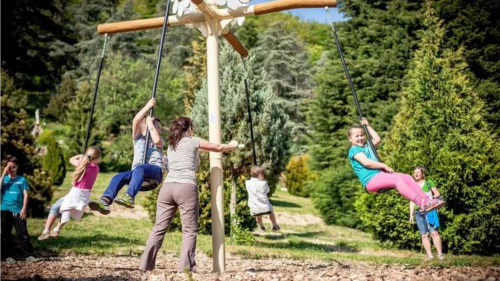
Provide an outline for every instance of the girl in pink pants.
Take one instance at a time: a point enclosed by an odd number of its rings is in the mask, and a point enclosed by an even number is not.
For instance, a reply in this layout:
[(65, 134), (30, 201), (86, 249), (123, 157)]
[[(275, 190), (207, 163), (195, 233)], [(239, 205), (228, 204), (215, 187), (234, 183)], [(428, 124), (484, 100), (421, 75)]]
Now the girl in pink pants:
[[(377, 160), (370, 148), (365, 142), (364, 132), (362, 126), (351, 126), (348, 131), (348, 138), (352, 145), (349, 151), (349, 160), (354, 171), (367, 191), (375, 194), (381, 190), (395, 188), (402, 195), (419, 206), (421, 211), (428, 211), (440, 208), (446, 203), (442, 200), (429, 198), (422, 190), (410, 175), (399, 173), (394, 173), (393, 169), (382, 163)], [(376, 131), (370, 126), (367, 120), (363, 117), (361, 124), (366, 125), (372, 138), (373, 145), (377, 147), (380, 142), (380, 138)]]

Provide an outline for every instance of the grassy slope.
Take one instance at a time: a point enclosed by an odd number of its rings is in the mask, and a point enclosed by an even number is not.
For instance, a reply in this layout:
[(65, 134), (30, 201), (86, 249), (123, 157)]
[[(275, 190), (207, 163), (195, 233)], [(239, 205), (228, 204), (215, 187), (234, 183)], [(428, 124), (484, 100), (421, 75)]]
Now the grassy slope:
[[(321, 223), (302, 225), (281, 223), (283, 231), (279, 233), (256, 233), (256, 245), (252, 246), (226, 245), (228, 252), (246, 257), (255, 258), (275, 257), (297, 259), (315, 259), (345, 261), (360, 261), (378, 264), (384, 263), (395, 264), (410, 264), (415, 265), (422, 264), (423, 253), (384, 249), (366, 233), (357, 230), (335, 226), (328, 226)], [(39, 242), (35, 239), (41, 232), (45, 223), (45, 219), (29, 219), (28, 223), (33, 243), (39, 249), (60, 254), (133, 255), (140, 255), (152, 226), (151, 222), (147, 219), (135, 219), (95, 216), (91, 213), (84, 216), (81, 221), (71, 221), (62, 232), (59, 239)], [(282, 191), (277, 191), (272, 199), (278, 219), (280, 213), (296, 214), (298, 220), (308, 219), (306, 215), (316, 213), (310, 200), (303, 198), (292, 196)], [(462, 266), (479, 265), (500, 265), (500, 257), (460, 256), (447, 256), (447, 262), (433, 262), (428, 265), (458, 265)], [(180, 247), (181, 233), (168, 233), (161, 251), (178, 253)], [(113, 174), (109, 173), (100, 173), (91, 198), (96, 199), (101, 195)], [(210, 255), (211, 251), (211, 236), (201, 234), (198, 238), (198, 249)], [(69, 172), (64, 184), (56, 191), (54, 201), (65, 194), (69, 190), (70, 174)], [(137, 198), (137, 203), (141, 204), (146, 198), (141, 192)], [(266, 217), (265, 222), (269, 223)]]

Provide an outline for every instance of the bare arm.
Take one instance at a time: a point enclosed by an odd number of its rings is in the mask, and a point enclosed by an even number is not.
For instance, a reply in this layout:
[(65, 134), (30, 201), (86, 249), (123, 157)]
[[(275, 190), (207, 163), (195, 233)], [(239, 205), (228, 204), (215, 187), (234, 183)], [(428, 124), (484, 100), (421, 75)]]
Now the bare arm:
[(361, 121), (362, 126), (363, 125), (366, 125), (369, 133), (372, 138), (372, 142), (375, 147), (377, 148), (379, 145), (381, 141), (381, 139), (377, 132), (371, 127), (367, 120), (368, 119), (363, 118)]
[(24, 220), (26, 217), (27, 208), (28, 204), (28, 192), (27, 190), (23, 190), (23, 206), (20, 213), (20, 218)]
[(69, 161), (71, 165), (72, 165), (76, 167), (77, 167), (79, 163), (83, 156), (83, 154), (81, 154), (71, 157)]
[(235, 149), (238, 148), (238, 142), (234, 140), (227, 144), (219, 144), (213, 143), (203, 140), (201, 140), (200, 145), (200, 149), (202, 150), (214, 152), (227, 152)]
[(1, 188), (0, 189), (3, 188), (3, 184), (4, 178), (8, 173), (10, 170), (11, 164), (9, 161), (5, 167), (1, 176), (0, 180), (0, 184)]
[(431, 190), (433, 194), (434, 197), (438, 197), (441, 196), (441, 195), (436, 186), (434, 187), (432, 187)]
[(392, 173), (394, 172), (392, 168), (388, 167), (386, 164), (379, 162), (374, 161), (369, 159), (368, 158), (365, 154), (361, 153), (357, 153), (354, 157), (354, 159), (358, 161), (360, 163), (367, 168), (374, 169), (380, 169), (390, 173)]
[(159, 133), (154, 125), (154, 120), (153, 118), (148, 116), (146, 122), (152, 140), (155, 145), (160, 148), (163, 147), (163, 143), (161, 137)]
[(156, 105), (156, 101), (155, 99), (151, 99), (136, 115), (133, 120), (132, 129), (132, 133), (134, 140), (141, 131), (140, 126), (141, 122), (148, 113), (148, 111)]

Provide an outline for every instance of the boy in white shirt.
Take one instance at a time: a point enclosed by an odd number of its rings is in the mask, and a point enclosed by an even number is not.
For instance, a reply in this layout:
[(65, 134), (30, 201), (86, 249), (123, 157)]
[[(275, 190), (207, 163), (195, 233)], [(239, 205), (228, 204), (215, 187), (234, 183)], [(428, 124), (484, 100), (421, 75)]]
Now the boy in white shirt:
[(270, 203), (267, 194), (270, 190), (270, 189), (266, 181), (264, 181), (264, 169), (259, 166), (253, 166), (251, 169), (251, 179), (246, 181), (246, 188), (248, 192), (248, 204), (252, 216), (255, 217), (257, 223), (262, 231), (266, 230), (262, 222), (262, 215), (268, 215), (273, 225), (272, 231), (276, 231), (280, 230), (280, 226), (277, 224), (275, 216), (273, 212), (273, 207)]

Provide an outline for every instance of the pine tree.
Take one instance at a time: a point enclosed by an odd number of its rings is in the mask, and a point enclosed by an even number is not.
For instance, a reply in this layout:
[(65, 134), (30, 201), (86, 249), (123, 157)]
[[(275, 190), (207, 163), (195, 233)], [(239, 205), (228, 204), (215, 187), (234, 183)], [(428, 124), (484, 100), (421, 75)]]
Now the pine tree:
[[(87, 82), (82, 82), (78, 88), (76, 94), (72, 103), (68, 106), (69, 110), (67, 112), (67, 124), (70, 128), (67, 131), (66, 139), (68, 148), (68, 156), (71, 156), (83, 153), (82, 150), (84, 145), (88, 120), (91, 106), (92, 93), (90, 84)], [(89, 145), (93, 144), (96, 135), (95, 130), (93, 130), (89, 141)]]
[(193, 54), (188, 60), (189, 64), (185, 66), (186, 87), (184, 93), (184, 101), (185, 113), (190, 114), (193, 104), (195, 97), (196, 92), (200, 90), (204, 78), (206, 78), (206, 44), (204, 38), (200, 35), (197, 40), (191, 42), (192, 46)]
[(66, 175), (66, 167), (62, 149), (57, 142), (54, 137), (50, 137), (48, 141), (47, 146), (47, 153), (43, 159), (43, 168), (48, 171), (51, 176), (54, 185), (59, 186), (62, 184)]
[(270, 27), (267, 31), (260, 35), (255, 50), (256, 58), (255, 67), (257, 71), (263, 72), (267, 72), (266, 82), (270, 84), (274, 94), (282, 100), (282, 105), (286, 113), (290, 116), (290, 120), (294, 123), (293, 134), (295, 143), (299, 145), (304, 145), (304, 134), (307, 133), (304, 114), (308, 100), (312, 97), (312, 81), (308, 55), (303, 44), (299, 39), (297, 33), (287, 31), (282, 23), (276, 23)]
[[(346, 0), (341, 9), (351, 20), (335, 24), (347, 65), (360, 101), (363, 112), (383, 138), (391, 124), (393, 116), (397, 113), (398, 98), (407, 70), (407, 65), (416, 47), (416, 32), (421, 27), (421, 1), (392, 0), (388, 1)], [(307, 119), (312, 128), (312, 138), (309, 152), (311, 157), (311, 168), (322, 175), (312, 185), (316, 190), (311, 195), (316, 206), (327, 223), (360, 227), (358, 215), (354, 209), (355, 194), (363, 189), (352, 173), (348, 177), (335, 171), (350, 171), (350, 166), (347, 160), (349, 145), (346, 134), (346, 129), (359, 119), (348, 82), (345, 75), (335, 43), (330, 35), (326, 43), (328, 49), (318, 61), (315, 68), (315, 97), (309, 107)], [(343, 220), (344, 213), (348, 213), (353, 222)]]
[(60, 122), (65, 122), (66, 118), (66, 113), (68, 109), (68, 105), (74, 97), (76, 90), (76, 85), (74, 79), (68, 77), (64, 77), (59, 87), (57, 95), (53, 96), (50, 101), (47, 107), (44, 111), (45, 117), (53, 118)]
[[(483, 101), (477, 96), (466, 74), (467, 64), (465, 63), (462, 49), (456, 50), (444, 47), (445, 33), (441, 23), (429, 7), (425, 19), (426, 30), (422, 32), (421, 41), (408, 76), (408, 85), (404, 88), (400, 111), (396, 117), (394, 125), (383, 149), (382, 159), (396, 170), (409, 173), (414, 165), (425, 165), (428, 169), (428, 176), (437, 182), (441, 193), (447, 201), (446, 207), (439, 212), (441, 222), (443, 226), (442, 236), (449, 249), (455, 253), (468, 253), (491, 254), (500, 252), (500, 238), (494, 233), (500, 233), (500, 203), (497, 199), (500, 194), (500, 183), (498, 177), (500, 166), (500, 151), (496, 143), (498, 136), (492, 133), (484, 118), (485, 110)], [(406, 226), (408, 201), (396, 193), (377, 197), (369, 209), (378, 211), (366, 215), (364, 223), (370, 225), (376, 238), (382, 241), (389, 241), (400, 247), (416, 247), (419, 243), (416, 232)]]
[[(239, 227), (246, 229), (252, 229), (255, 225), (255, 220), (250, 216), (247, 204), (247, 195), (243, 180), (248, 178), (249, 170), (252, 165), (252, 154), (246, 102), (243, 80), (244, 75), (248, 75), (255, 139), (259, 165), (266, 167), (266, 179), (272, 189), (271, 195), (274, 190), (280, 174), (285, 168), (290, 152), (289, 144), (291, 127), (286, 114), (282, 109), (271, 89), (264, 83), (262, 75), (253, 68), (254, 59), (250, 58), (247, 62), (250, 72), (245, 74), (239, 55), (227, 44), (223, 44), (220, 57), (220, 71), (221, 85), (225, 85), (221, 90), (221, 112), (223, 140), (235, 139), (248, 145), (246, 149), (234, 151), (226, 155), (224, 162), (224, 168), (226, 175), (225, 187), (233, 192), (225, 192), (225, 204), (227, 209), (233, 209), (232, 214), (227, 213), (226, 218), (228, 222), (237, 218)], [(205, 80), (196, 95), (191, 114), (195, 128), (195, 135), (208, 139), (207, 101), (208, 95), (207, 84)], [(210, 196), (200, 196), (201, 213), (200, 217), (205, 219), (204, 227), (210, 228)], [(209, 179), (206, 175), (200, 183), (200, 194), (209, 194)], [(227, 223), (226, 228), (227, 233), (236, 230)], [(208, 163), (208, 158), (203, 163), (206, 170)], [(230, 201), (234, 202), (230, 207)]]
[(486, 103), (486, 108), (488, 113), (485, 117), (495, 133), (500, 133), (500, 93), (500, 65), (497, 60), (500, 55), (500, 13), (500, 2), (496, 0), (481, 0), (477, 1), (457, 0), (438, 0), (433, 4), (436, 8), (436, 12), (444, 22), (443, 26), (446, 30), (446, 46), (455, 49), (464, 46), (463, 54), (465, 59), (469, 66), (471, 81), (478, 86), (475, 87), (478, 94)]
[(29, 214), (33, 216), (40, 216), (44, 214), (43, 204), (51, 201), (52, 197), (52, 180), (45, 170), (40, 168), (39, 161), (36, 156), (36, 150), (33, 137), (30, 133), (31, 132), (32, 124), (29, 120), (26, 112), (23, 108), (27, 102), (26, 94), (15, 86), (14, 81), (2, 69), (1, 76), (1, 83), (2, 87), (1, 98), (1, 119), (2, 123), (1, 150), (2, 160), (13, 156), (18, 159), (19, 163), (18, 174), (26, 176), (30, 187), (29, 200)]

